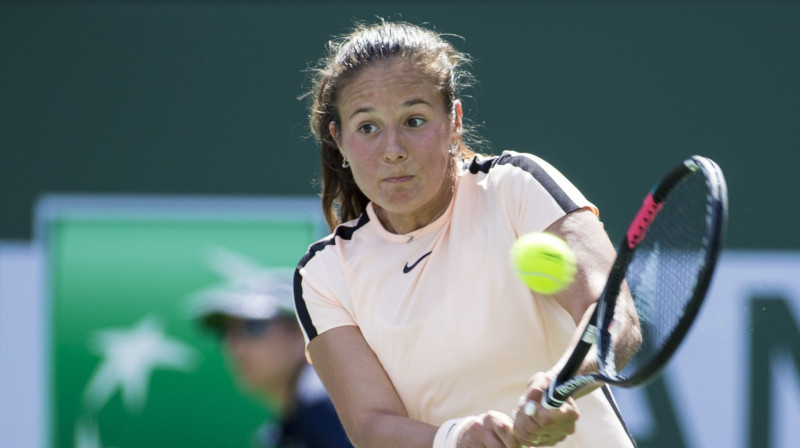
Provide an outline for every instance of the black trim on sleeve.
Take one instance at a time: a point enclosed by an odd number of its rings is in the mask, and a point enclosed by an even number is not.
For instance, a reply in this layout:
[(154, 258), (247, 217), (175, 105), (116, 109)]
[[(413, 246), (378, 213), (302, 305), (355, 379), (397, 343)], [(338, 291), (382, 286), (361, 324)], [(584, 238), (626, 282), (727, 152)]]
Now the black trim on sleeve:
[(332, 236), (326, 240), (320, 241), (310, 246), (307, 252), (298, 264), (295, 271), (293, 283), (295, 308), (298, 318), (307, 336), (309, 341), (316, 337), (318, 334), (317, 330), (313, 323), (305, 302), (303, 298), (302, 279), (300, 271), (315, 255), (326, 247), (331, 245), (335, 245), (337, 237), (346, 240), (351, 240), (354, 232), (369, 222), (369, 217), (367, 213), (363, 213), (357, 222), (354, 227), (338, 226)]
[(476, 175), (478, 172), (487, 173), (494, 167), (500, 165), (510, 165), (521, 169), (531, 175), (538, 183), (542, 185), (565, 213), (570, 213), (580, 208), (551, 176), (547, 173), (543, 167), (530, 158), (522, 155), (513, 155), (505, 153), (500, 156), (480, 161), (476, 158), (472, 160), (468, 167), (469, 172)]
[(494, 163), (498, 159), (497, 157), (488, 159), (481, 161), (476, 157), (472, 159), (467, 168), (471, 174), (476, 174), (479, 172), (488, 173)]

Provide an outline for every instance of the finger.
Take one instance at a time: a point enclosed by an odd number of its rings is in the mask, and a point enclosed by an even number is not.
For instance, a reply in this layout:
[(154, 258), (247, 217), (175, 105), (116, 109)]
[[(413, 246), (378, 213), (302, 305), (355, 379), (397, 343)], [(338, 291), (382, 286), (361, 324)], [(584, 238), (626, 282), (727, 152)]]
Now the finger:
[(529, 400), (523, 395), (520, 400), (520, 404), (514, 415), (513, 433), (516, 438), (523, 443), (532, 443), (535, 439), (538, 432), (542, 429), (542, 425), (536, 420), (536, 416), (539, 410), (539, 406), (537, 402)]
[(494, 433), (498, 440), (502, 443), (502, 447), (507, 448), (519, 448), (521, 445), (521, 443), (513, 433), (513, 429), (511, 425), (504, 425), (502, 426), (496, 426)]
[(506, 415), (502, 413), (494, 411), (489, 411), (487, 414), (487, 424), (494, 432), (494, 434), (498, 441), (502, 443), (502, 447), (507, 448), (519, 448), (521, 444), (514, 435), (513, 430), (513, 421)]
[(555, 409), (549, 409), (538, 402), (530, 400), (525, 401), (520, 407), (516, 415), (515, 424), (524, 423), (526, 419), (536, 426), (530, 428), (535, 431), (538, 428), (555, 429), (559, 429), (571, 427), (580, 416), (575, 403), (571, 398), (560, 407)]
[(522, 416), (522, 420), (526, 420), (525, 417), (530, 420), (531, 420), (538, 426), (544, 426), (541, 421), (537, 420), (537, 415), (541, 406), (537, 400), (529, 399), (524, 395), (519, 398), (517, 405), (517, 408), (512, 411), (512, 421), (517, 422)]
[(459, 439), (458, 448), (465, 448), (476, 447), (485, 448), (520, 448), (520, 443), (513, 434), (512, 427), (513, 423), (507, 415), (494, 411), (490, 411), (475, 418), (466, 428)]
[(557, 436), (547, 435), (542, 435), (537, 438), (531, 441), (531, 445), (529, 446), (537, 447), (556, 446), (566, 438), (566, 435)]
[(561, 408), (554, 410), (548, 410), (539, 403), (529, 400), (524, 400), (514, 416), (514, 425), (513, 429), (515, 437), (523, 443), (529, 443), (535, 446), (549, 446), (558, 442), (574, 431), (576, 421), (579, 415), (573, 402), (567, 402)]
[(541, 402), (545, 395), (545, 392), (547, 385), (543, 385), (543, 380), (535, 380), (529, 387), (525, 395), (526, 395), (527, 399), (532, 400), (537, 402)]

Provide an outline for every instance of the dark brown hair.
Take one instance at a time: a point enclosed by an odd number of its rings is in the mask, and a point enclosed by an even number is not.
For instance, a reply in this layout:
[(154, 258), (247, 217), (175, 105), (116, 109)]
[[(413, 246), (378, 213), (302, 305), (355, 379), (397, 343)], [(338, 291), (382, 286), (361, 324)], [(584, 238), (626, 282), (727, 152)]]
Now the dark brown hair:
[[(382, 22), (369, 26), (359, 25), (349, 34), (328, 43), (328, 55), (320, 61), (314, 72), (313, 84), (308, 95), (310, 99), (310, 128), (319, 146), (321, 163), (321, 197), (324, 216), (331, 230), (339, 224), (356, 218), (363, 213), (369, 200), (357, 186), (350, 170), (342, 167), (343, 158), (329, 130), (330, 122), (340, 122), (336, 105), (339, 93), (361, 70), (378, 62), (384, 62), (401, 58), (410, 63), (440, 88), (447, 113), (453, 113), (453, 104), (462, 88), (470, 83), (472, 78), (465, 68), (469, 63), (469, 56), (458, 51), (440, 35), (422, 27), (403, 22)], [(470, 158), (475, 154), (460, 140), (459, 145), (459, 157)]]

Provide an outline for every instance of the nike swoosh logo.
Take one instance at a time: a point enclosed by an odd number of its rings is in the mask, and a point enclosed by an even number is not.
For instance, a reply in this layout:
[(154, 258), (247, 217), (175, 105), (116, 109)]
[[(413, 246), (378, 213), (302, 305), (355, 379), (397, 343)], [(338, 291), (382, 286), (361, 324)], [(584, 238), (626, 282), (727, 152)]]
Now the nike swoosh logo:
[(415, 262), (410, 266), (406, 263), (403, 269), (403, 273), (407, 273), (414, 269), (420, 262), (428, 256), (431, 255), (432, 251), (430, 251), (422, 256)]

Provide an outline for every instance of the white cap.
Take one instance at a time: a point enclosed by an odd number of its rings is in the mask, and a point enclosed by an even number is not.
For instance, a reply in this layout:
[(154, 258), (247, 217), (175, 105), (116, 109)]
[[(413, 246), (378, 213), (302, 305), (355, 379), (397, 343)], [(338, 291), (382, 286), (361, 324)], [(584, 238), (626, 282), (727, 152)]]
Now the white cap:
[(205, 326), (214, 327), (221, 325), (226, 317), (231, 317), (249, 320), (266, 320), (281, 316), (294, 317), (293, 285), (287, 281), (273, 279), (274, 281), (262, 282), (256, 287), (252, 285), (230, 286), (209, 290), (195, 296), (191, 313), (194, 318), (200, 320)]

